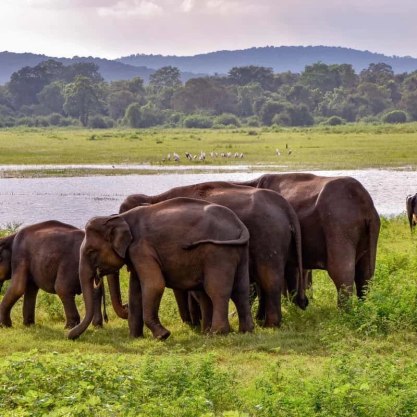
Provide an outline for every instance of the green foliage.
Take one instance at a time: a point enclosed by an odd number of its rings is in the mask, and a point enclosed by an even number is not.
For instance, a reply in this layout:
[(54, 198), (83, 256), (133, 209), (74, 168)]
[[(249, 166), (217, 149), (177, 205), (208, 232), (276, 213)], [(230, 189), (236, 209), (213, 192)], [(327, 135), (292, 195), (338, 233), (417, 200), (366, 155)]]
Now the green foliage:
[(393, 110), (383, 115), (382, 120), (385, 123), (390, 123), (394, 124), (397, 123), (405, 123), (407, 120), (407, 115), (404, 111), (398, 110)]
[(345, 120), (338, 116), (331, 116), (331, 117), (327, 119), (326, 124), (330, 126), (334, 126), (341, 125), (345, 123)]
[(192, 115), (185, 117), (183, 122), (185, 127), (190, 128), (199, 128), (201, 129), (206, 128), (210, 128), (213, 126), (213, 122), (211, 118), (208, 116), (203, 115), (199, 115), (195, 114), (197, 115)]
[(225, 410), (236, 405), (237, 396), (233, 389), (233, 377), (217, 367), (212, 357), (206, 356), (197, 361), (179, 359), (175, 357), (161, 358), (146, 357), (132, 361), (121, 355), (115, 356), (115, 361), (110, 363), (104, 355), (90, 357), (80, 354), (73, 354), (62, 357), (57, 352), (40, 355), (36, 350), (27, 353), (17, 354), (0, 363), (0, 405), (3, 416), (43, 416), (47, 414), (53, 416), (90, 416), (94, 415), (167, 417), (174, 415), (180, 417), (192, 417), (211, 412), (217, 414), (217, 410)]
[(230, 114), (225, 113), (215, 117), (214, 122), (215, 123), (219, 125), (228, 126), (233, 126), (238, 127), (240, 126), (240, 122), (237, 116)]

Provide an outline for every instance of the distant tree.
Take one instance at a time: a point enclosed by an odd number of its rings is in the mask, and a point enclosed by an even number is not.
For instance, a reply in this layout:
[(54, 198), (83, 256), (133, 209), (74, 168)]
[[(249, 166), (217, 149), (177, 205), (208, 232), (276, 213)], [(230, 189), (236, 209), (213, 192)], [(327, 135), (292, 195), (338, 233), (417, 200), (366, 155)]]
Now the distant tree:
[(363, 82), (372, 83), (380, 85), (386, 85), (389, 81), (394, 79), (394, 73), (391, 66), (385, 63), (371, 63), (368, 67), (360, 72), (360, 82), (363, 83)]
[(77, 77), (82, 76), (88, 78), (96, 83), (103, 81), (103, 78), (99, 72), (99, 68), (98, 65), (92, 62), (78, 62), (65, 67), (65, 71), (63, 73), (62, 79), (67, 82), (73, 82)]
[(358, 85), (358, 93), (368, 102), (369, 114), (371, 115), (375, 115), (381, 112), (390, 106), (391, 102), (390, 97), (390, 92), (385, 86), (376, 84), (371, 82), (363, 82)]
[(400, 123), (405, 123), (407, 120), (407, 115), (404, 111), (398, 110), (394, 110), (387, 113), (382, 117), (382, 121), (385, 123), (395, 124)]
[(254, 114), (254, 104), (256, 100), (264, 95), (264, 91), (259, 83), (251, 83), (246, 85), (237, 87), (236, 92), (237, 90), (237, 111), (240, 116), (250, 116)]
[(237, 98), (233, 93), (214, 78), (204, 77), (206, 78), (197, 78), (191, 79), (186, 83), (184, 87), (176, 91), (172, 98), (173, 109), (176, 111), (180, 111), (186, 113), (191, 113), (202, 110), (211, 112), (215, 114), (226, 113), (234, 113), (235, 111)]
[(243, 86), (253, 83), (258, 83), (264, 89), (268, 90), (273, 89), (274, 85), (274, 74), (272, 68), (250, 65), (251, 66), (234, 67), (229, 71), (228, 76), (228, 81), (232, 84)]
[(54, 81), (43, 88), (37, 95), (39, 103), (51, 112), (62, 113), (63, 111), (63, 107), (65, 100), (63, 92), (64, 88), (63, 83), (59, 81)]
[(136, 103), (131, 103), (127, 108), (125, 114), (125, 119), (128, 125), (133, 128), (139, 128), (141, 123), (141, 114), (140, 105)]
[(74, 117), (78, 117), (83, 126), (87, 126), (90, 114), (92, 114), (100, 112), (102, 108), (102, 92), (99, 85), (89, 78), (84, 76), (79, 76), (71, 83), (66, 85), (64, 93), (65, 98), (64, 109), (68, 114)]
[(313, 89), (318, 89), (323, 93), (327, 91), (330, 91), (340, 86), (341, 82), (341, 78), (338, 69), (338, 65), (328, 65), (321, 62), (306, 66), (300, 77), (300, 83), (305, 85)]
[(278, 114), (284, 113), (287, 109), (289, 103), (281, 102), (270, 100), (269, 100), (265, 102), (260, 110), (260, 116), (261, 120), (264, 125), (270, 125), (273, 123), (272, 121), (274, 117)]
[(290, 88), (286, 95), (286, 99), (293, 104), (299, 105), (303, 104), (307, 105), (311, 109), (313, 109), (315, 105), (314, 95), (313, 91), (304, 85), (296, 84)]
[(109, 94), (107, 98), (107, 102), (108, 112), (111, 117), (116, 120), (124, 116), (126, 110), (128, 106), (136, 101), (135, 96), (132, 92), (125, 90), (119, 90), (121, 91), (116, 91)]
[(158, 90), (166, 88), (176, 88), (181, 86), (180, 70), (176, 67), (170, 66), (165, 66), (153, 72), (150, 77), (149, 85), (153, 88)]

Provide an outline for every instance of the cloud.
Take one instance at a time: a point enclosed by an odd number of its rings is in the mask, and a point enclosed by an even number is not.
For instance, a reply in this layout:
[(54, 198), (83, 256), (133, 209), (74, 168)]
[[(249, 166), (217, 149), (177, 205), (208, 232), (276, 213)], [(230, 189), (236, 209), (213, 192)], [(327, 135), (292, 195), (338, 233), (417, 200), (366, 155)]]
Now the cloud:
[(186, 13), (190, 12), (193, 9), (194, 5), (194, 0), (183, 0), (180, 6), (181, 10), (185, 12)]
[(159, 15), (163, 13), (163, 8), (155, 3), (151, 1), (143, 0), (135, 0), (133, 1), (121, 0), (112, 5), (104, 7), (99, 7), (97, 10), (98, 15), (104, 17), (115, 17), (119, 18), (130, 17), (149, 17)]

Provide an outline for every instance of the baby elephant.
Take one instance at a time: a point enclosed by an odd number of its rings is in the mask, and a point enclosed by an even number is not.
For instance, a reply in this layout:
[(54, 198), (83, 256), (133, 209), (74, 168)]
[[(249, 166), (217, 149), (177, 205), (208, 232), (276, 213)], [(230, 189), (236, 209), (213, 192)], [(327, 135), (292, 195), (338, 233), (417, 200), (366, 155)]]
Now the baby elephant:
[(249, 231), (232, 211), (222, 206), (203, 201), (185, 198), (175, 198), (155, 205), (135, 208), (119, 215), (92, 218), (86, 225), (86, 235), (81, 247), (80, 256), (80, 277), (86, 308), (86, 315), (82, 322), (70, 331), (68, 337), (74, 339), (80, 336), (87, 328), (93, 317), (93, 283), (95, 270), (101, 275), (113, 273), (126, 264), (131, 272), (129, 291), (129, 327), (131, 336), (136, 337), (143, 336), (143, 320), (152, 332), (155, 338), (165, 339), (171, 334), (160, 322), (158, 315), (159, 306), (165, 287), (182, 290), (204, 290), (213, 306), (210, 333), (229, 333), (228, 306), (230, 297), (234, 302), (239, 316), (239, 328), (241, 332), (252, 331), (254, 327), (250, 311), (249, 298), (248, 254)]
[[(81, 244), (84, 238), (84, 231), (70, 225), (55, 221), (48, 221), (25, 227), (10, 236), (0, 239), (0, 288), (5, 280), (11, 279), (11, 283), (0, 305), (0, 324), (9, 328), (12, 324), (10, 313), (12, 308), (19, 298), (24, 294), (23, 309), (23, 324), (28, 325), (34, 324), (36, 299), (39, 288), (49, 293), (57, 294), (63, 303), (66, 319), (66, 327), (71, 328), (80, 322), (80, 317), (75, 304), (75, 295), (82, 293), (79, 278), (79, 253)], [(94, 325), (102, 325), (103, 321), (101, 310), (101, 299), (103, 295), (103, 286), (99, 285), (94, 293)]]

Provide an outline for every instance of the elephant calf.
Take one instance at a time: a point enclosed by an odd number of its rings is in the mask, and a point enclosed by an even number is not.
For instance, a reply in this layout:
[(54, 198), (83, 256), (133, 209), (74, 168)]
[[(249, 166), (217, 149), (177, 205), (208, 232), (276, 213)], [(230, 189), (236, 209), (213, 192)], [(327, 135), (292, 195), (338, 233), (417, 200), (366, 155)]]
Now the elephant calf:
[[(84, 238), (84, 231), (70, 225), (56, 221), (48, 221), (24, 227), (16, 233), (0, 240), (0, 286), (6, 279), (11, 279), (11, 283), (0, 305), (0, 325), (8, 327), (12, 325), (10, 314), (12, 308), (19, 298), (24, 294), (23, 309), (23, 324), (28, 325), (34, 324), (36, 299), (39, 288), (49, 293), (57, 294), (63, 303), (66, 319), (66, 327), (70, 328), (79, 323), (80, 317), (75, 304), (75, 295), (82, 293), (79, 278), (79, 253), (81, 244)], [(94, 296), (94, 325), (102, 325), (101, 300), (103, 296), (103, 286), (99, 285), (95, 291)], [(114, 287), (118, 292), (120, 287), (111, 283), (111, 293)]]
[(82, 322), (68, 333), (68, 338), (74, 339), (80, 336), (87, 328), (93, 317), (93, 281), (96, 270), (100, 275), (115, 273), (126, 263), (131, 272), (129, 291), (129, 327), (131, 336), (137, 337), (143, 335), (143, 320), (152, 332), (155, 338), (165, 339), (171, 334), (161, 323), (158, 316), (159, 306), (165, 287), (181, 290), (202, 290), (211, 301), (212, 313), (210, 333), (229, 333), (228, 306), (230, 298), (235, 302), (239, 317), (239, 330), (243, 332), (252, 331), (254, 327), (250, 311), (249, 298), (248, 249), (249, 234), (248, 230), (232, 211), (222, 206), (198, 200), (183, 198), (176, 198), (154, 205), (135, 208), (119, 215), (94, 218), (87, 223), (85, 238), (81, 246), (80, 259), (80, 279), (86, 307), (86, 315)]

